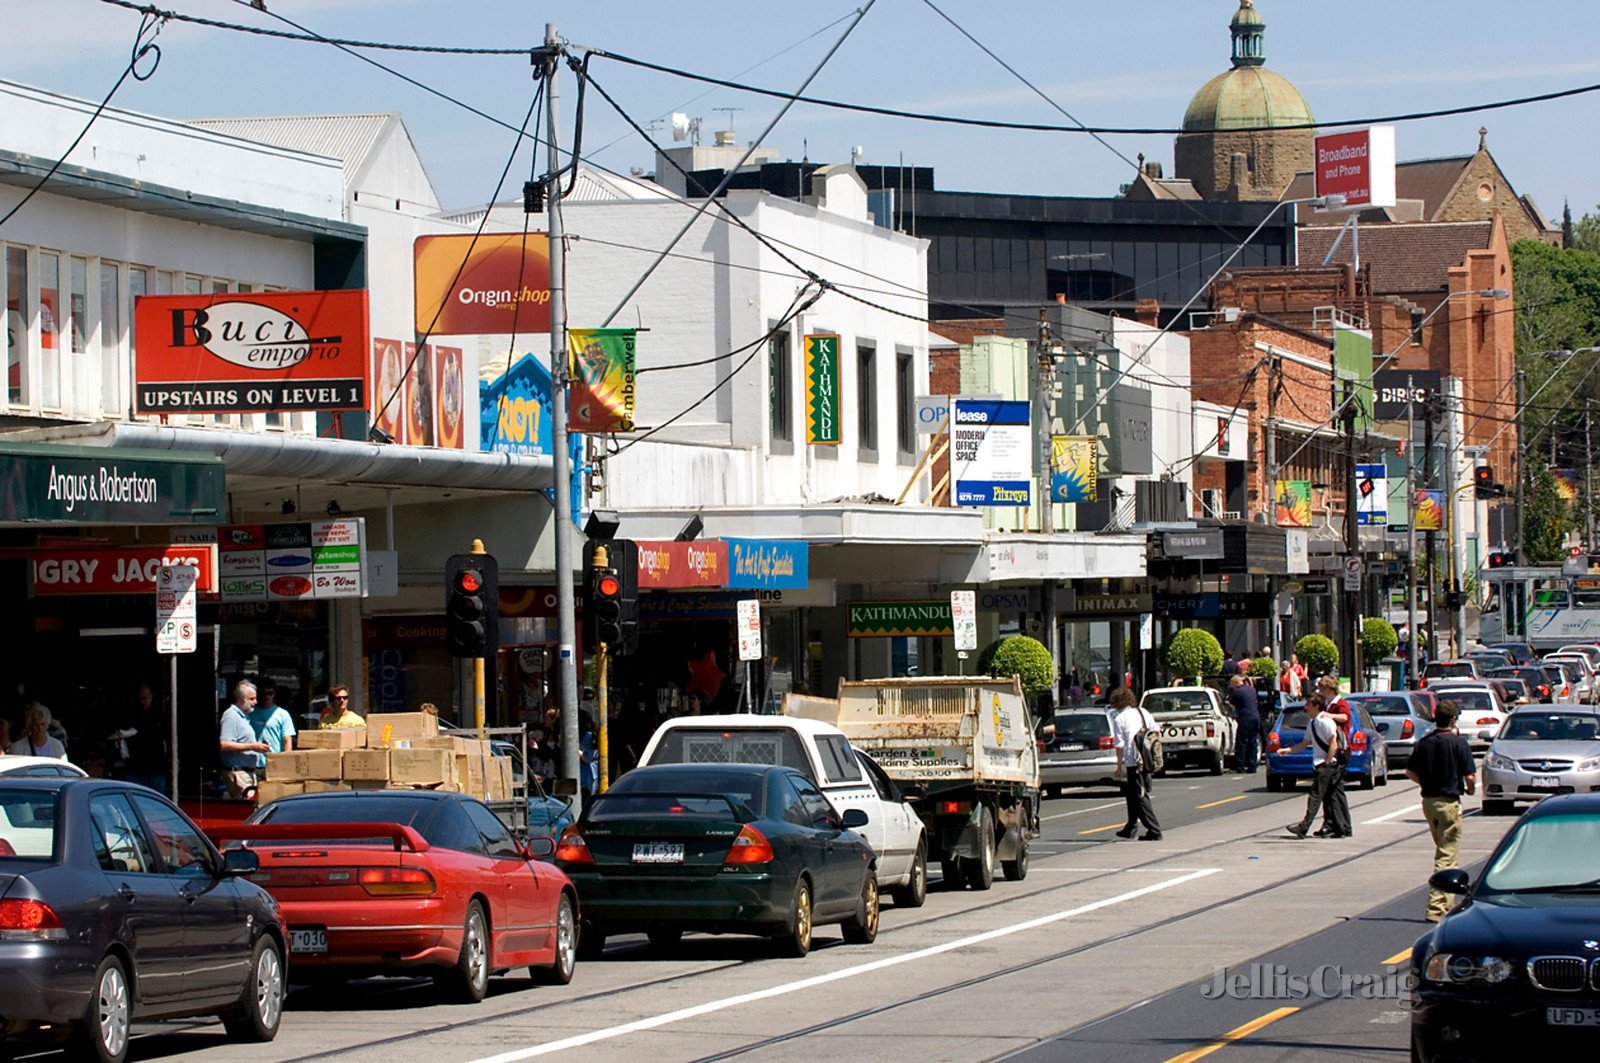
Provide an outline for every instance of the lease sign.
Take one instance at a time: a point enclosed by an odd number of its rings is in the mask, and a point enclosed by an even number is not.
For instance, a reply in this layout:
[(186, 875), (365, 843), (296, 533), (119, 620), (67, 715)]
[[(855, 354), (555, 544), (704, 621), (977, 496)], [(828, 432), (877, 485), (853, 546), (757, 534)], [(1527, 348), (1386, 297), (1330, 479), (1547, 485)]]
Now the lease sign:
[(135, 303), (135, 409), (140, 414), (324, 411), (365, 409), (367, 398), (369, 341), (367, 292), (352, 290), (138, 297)]

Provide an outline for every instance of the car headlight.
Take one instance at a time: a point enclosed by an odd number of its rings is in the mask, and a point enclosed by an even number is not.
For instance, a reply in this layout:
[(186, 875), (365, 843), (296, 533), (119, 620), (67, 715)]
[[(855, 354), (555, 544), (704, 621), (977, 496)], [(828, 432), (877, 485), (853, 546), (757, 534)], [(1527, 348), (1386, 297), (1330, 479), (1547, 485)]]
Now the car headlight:
[(1600, 757), (1595, 757), (1584, 760), (1578, 763), (1575, 770), (1581, 772), (1593, 771), (1600, 768)]
[(1439, 983), (1473, 983), (1500, 984), (1510, 979), (1515, 969), (1509, 960), (1497, 956), (1436, 953), (1429, 958), (1423, 975), (1427, 981)]
[(1491, 752), (1485, 759), (1485, 768), (1502, 771), (1517, 771), (1517, 763), (1510, 758)]

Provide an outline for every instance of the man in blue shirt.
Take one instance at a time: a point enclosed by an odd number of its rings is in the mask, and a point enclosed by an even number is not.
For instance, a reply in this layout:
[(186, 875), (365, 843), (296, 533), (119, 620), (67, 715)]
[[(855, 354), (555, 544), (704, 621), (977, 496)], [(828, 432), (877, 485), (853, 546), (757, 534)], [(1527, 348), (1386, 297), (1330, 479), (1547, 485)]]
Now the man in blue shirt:
[(264, 679), (261, 684), (259, 704), (249, 714), (249, 720), (257, 738), (268, 746), (268, 752), (277, 753), (292, 751), (295, 747), (296, 728), (291, 715), (287, 710), (276, 704), (276, 683), (270, 679)]
[(244, 799), (254, 789), (265, 761), (264, 754), (271, 750), (269, 746), (258, 738), (247, 714), (256, 705), (257, 695), (255, 686), (246, 680), (235, 686), (234, 701), (222, 713), (219, 728), (219, 744), (224, 778), (229, 796)]

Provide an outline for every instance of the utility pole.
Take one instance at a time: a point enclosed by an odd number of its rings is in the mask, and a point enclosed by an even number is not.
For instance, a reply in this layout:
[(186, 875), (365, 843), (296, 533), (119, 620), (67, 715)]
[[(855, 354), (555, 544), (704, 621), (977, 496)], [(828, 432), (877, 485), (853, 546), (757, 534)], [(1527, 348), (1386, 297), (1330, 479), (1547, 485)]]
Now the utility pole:
[(1450, 376), (1442, 381), (1445, 392), (1445, 471), (1448, 590), (1447, 598), (1450, 617), (1450, 657), (1457, 658), (1465, 647), (1465, 609), (1462, 591), (1462, 566), (1465, 552), (1459, 517), (1458, 494), (1472, 486), (1470, 478), (1466, 487), (1458, 487), (1464, 409), (1461, 381)]
[(1408, 373), (1407, 382), (1407, 458), (1406, 473), (1407, 521), (1407, 626), (1409, 634), (1407, 671), (1410, 687), (1415, 690), (1418, 676), (1419, 642), (1417, 619), (1418, 600), (1416, 570), (1417, 537), (1416, 532), (1416, 500), (1415, 477), (1416, 457), (1414, 421), (1415, 404), (1414, 377)]
[(558, 147), (557, 82), (562, 53), (555, 24), (546, 23), (543, 56), (546, 83), (549, 186), (547, 190), (549, 243), (550, 323), (554, 521), (554, 563), (558, 617), (558, 651), (557, 674), (561, 700), (561, 789), (572, 798), (574, 814), (582, 809), (579, 750), (580, 731), (575, 651), (576, 633), (572, 553), (571, 471), (568, 444), (568, 391), (570, 382), (565, 297), (564, 229), (561, 208), (561, 159)]
[(1586, 526), (1585, 551), (1593, 551), (1595, 542), (1595, 527), (1592, 484), (1594, 472), (1591, 432), (1592, 400), (1586, 397), (1585, 402), (1585, 456)]
[(1521, 369), (1517, 369), (1514, 376), (1516, 405), (1514, 414), (1516, 425), (1516, 444), (1514, 448), (1515, 484), (1515, 538), (1511, 545), (1515, 563), (1520, 567), (1524, 562), (1524, 492), (1525, 470), (1523, 452), (1524, 438), (1525, 374)]
[[(1356, 439), (1357, 409), (1355, 383), (1346, 380), (1344, 391), (1344, 422), (1346, 438), (1346, 467), (1344, 480), (1346, 485), (1345, 536), (1348, 557), (1361, 558), (1357, 517), (1357, 472)], [(1361, 589), (1345, 593), (1349, 636), (1352, 691), (1362, 690), (1363, 667), (1361, 657), (1360, 621), (1361, 617)]]
[[(1264, 436), (1266, 466), (1265, 503), (1265, 522), (1270, 526), (1275, 525), (1274, 501), (1278, 474), (1276, 441), (1277, 401), (1279, 362), (1276, 353), (1268, 352), (1267, 411)], [(1281, 591), (1281, 582), (1269, 576), (1268, 581), (1270, 612), (1267, 622), (1268, 643), (1274, 661), (1284, 659), (1280, 654), (1280, 619), (1278, 612), (1276, 592)]]
[[(1039, 309), (1038, 339), (1033, 378), (1037, 450), (1039, 461), (1041, 494), (1040, 503), (1040, 530), (1046, 537), (1054, 534), (1054, 502), (1052, 481), (1053, 461), (1051, 402), (1054, 378), (1053, 345), (1045, 306)], [(1055, 678), (1049, 691), (1051, 717), (1058, 707), (1062, 659), (1057, 612), (1056, 580), (1047, 576), (1041, 584), (1041, 603), (1046, 637), (1045, 644), (1051, 659)]]
[[(1423, 586), (1426, 592), (1427, 605), (1428, 653), (1430, 659), (1439, 659), (1437, 639), (1436, 609), (1437, 599), (1436, 532), (1431, 528), (1425, 532), (1425, 561)], [(1439, 411), (1439, 395), (1431, 394), (1424, 405), (1424, 434), (1422, 487), (1426, 490), (1433, 490), (1437, 482), (1435, 459), (1435, 421)]]

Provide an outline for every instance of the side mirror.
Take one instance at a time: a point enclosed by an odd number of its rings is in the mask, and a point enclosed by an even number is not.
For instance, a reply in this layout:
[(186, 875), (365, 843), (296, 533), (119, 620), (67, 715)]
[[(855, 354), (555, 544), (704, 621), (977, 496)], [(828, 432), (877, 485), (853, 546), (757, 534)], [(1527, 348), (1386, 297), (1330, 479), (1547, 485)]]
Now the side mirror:
[(868, 824), (869, 818), (866, 812), (860, 809), (847, 809), (843, 815), (843, 824), (846, 829), (857, 829)]
[(1467, 872), (1459, 868), (1448, 868), (1436, 872), (1429, 878), (1429, 886), (1445, 893), (1463, 895), (1469, 891), (1470, 879)]
[(1477, 737), (1482, 740), (1487, 741), (1492, 741), (1495, 737), (1494, 732), (1488, 729), (1479, 730)]
[(526, 859), (540, 859), (552, 855), (555, 850), (555, 841), (547, 836), (529, 837), (523, 843), (521, 847)]
[(249, 876), (259, 871), (259, 857), (257, 851), (241, 848), (231, 848), (223, 852), (222, 876)]

